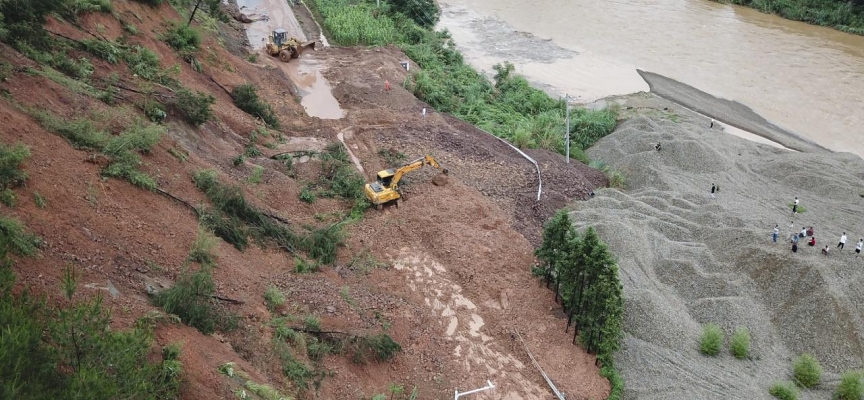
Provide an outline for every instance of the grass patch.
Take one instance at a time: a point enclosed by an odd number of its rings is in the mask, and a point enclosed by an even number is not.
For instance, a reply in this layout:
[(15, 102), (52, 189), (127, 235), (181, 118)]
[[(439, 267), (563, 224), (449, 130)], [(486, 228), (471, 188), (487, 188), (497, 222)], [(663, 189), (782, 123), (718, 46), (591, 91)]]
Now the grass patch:
[(263, 174), (265, 169), (261, 166), (255, 165), (257, 166), (254, 166), (253, 170), (248, 179), (249, 184), (258, 184), (262, 182)]
[(357, 306), (357, 304), (355, 300), (351, 297), (350, 292), (350, 288), (347, 286), (343, 286), (340, 290), (340, 297), (353, 308)]
[(785, 18), (817, 25), (826, 26), (845, 32), (858, 35), (864, 35), (864, 1), (839, 1), (817, 0), (812, 1), (794, 0), (789, 1), (773, 0), (722, 0), (721, 2), (747, 6), (766, 13), (775, 14)]
[(378, 155), (383, 158), (385, 162), (386, 168), (396, 168), (400, 167), (406, 163), (407, 159), (404, 153), (397, 151), (393, 149), (382, 149), (378, 151)]
[(0, 255), (11, 254), (22, 256), (34, 256), (41, 244), (41, 240), (38, 236), (28, 233), (20, 222), (14, 219), (0, 216)]
[(834, 398), (838, 400), (860, 400), (864, 399), (864, 384), (862, 384), (862, 379), (864, 379), (864, 372), (860, 371), (849, 371), (842, 374), (840, 383), (834, 393)]
[(822, 368), (818, 361), (811, 355), (805, 353), (796, 358), (793, 362), (793, 372), (795, 384), (805, 388), (813, 388), (820, 383), (822, 372)]
[(400, 344), (392, 340), (390, 336), (384, 333), (373, 335), (355, 337), (351, 339), (351, 346), (354, 352), (352, 361), (361, 365), (366, 364), (369, 360), (373, 360), (377, 362), (384, 362), (389, 360), (396, 356), (402, 349)]
[(273, 242), (283, 249), (295, 254), (299, 251), (304, 251), (312, 258), (324, 264), (329, 264), (335, 261), (337, 248), (343, 243), (342, 224), (335, 224), (320, 228), (307, 228), (307, 232), (300, 234), (296, 233), (283, 224), (278, 223), (247, 202), (240, 187), (223, 185), (217, 180), (215, 171), (203, 170), (196, 173), (193, 178), (197, 187), (202, 190), (215, 207), (211, 210), (201, 209), (198, 216), (218, 235), (242, 251), (248, 244), (248, 235), (253, 235), (262, 243)]
[(163, 34), (162, 39), (171, 47), (182, 54), (191, 54), (199, 49), (201, 42), (201, 37), (199, 31), (184, 23), (176, 23)]
[(262, 120), (270, 127), (276, 129), (279, 127), (279, 122), (270, 105), (263, 102), (258, 96), (255, 87), (249, 84), (244, 84), (234, 88), (231, 94), (234, 103), (238, 108), (251, 115)]
[(8, 207), (12, 208), (17, 205), (17, 195), (10, 189), (5, 189), (0, 192), (0, 203)]
[[(802, 205), (798, 205), (796, 211), (798, 214), (802, 214), (808, 211), (806, 207)], [(790, 210), (791, 211), (794, 205), (794, 203), (788, 203), (787, 206)]]
[(313, 331), (321, 331), (320, 323), (320, 319), (312, 314), (308, 314), (304, 319), (304, 326), (306, 330)]
[(196, 262), (203, 266), (208, 267), (215, 266), (216, 258), (214, 251), (217, 245), (216, 239), (211, 232), (203, 228), (199, 228), (195, 241), (194, 240), (187, 258), (190, 261)]
[(747, 359), (750, 355), (750, 349), (751, 337), (748, 328), (738, 328), (733, 334), (730, 340), (730, 350), (733, 356), (738, 359)]
[(723, 332), (716, 324), (710, 323), (703, 326), (703, 331), (699, 341), (700, 345), (699, 350), (704, 355), (714, 357), (719, 354), (723, 344)]
[(317, 198), (315, 193), (309, 186), (305, 186), (301, 191), (298, 196), (300, 200), (304, 202), (309, 204), (314, 203)]
[(387, 263), (377, 260), (370, 250), (368, 248), (364, 248), (363, 250), (353, 256), (349, 261), (347, 265), (350, 270), (363, 274), (368, 274), (374, 269), (386, 267)]
[(28, 147), (22, 144), (8, 145), (0, 143), (0, 189), (5, 189), (16, 188), (24, 185), (28, 177), (27, 173), (22, 170), (22, 165), (30, 156), (30, 151)]
[(314, 273), (319, 271), (320, 265), (314, 262), (308, 261), (299, 257), (295, 257), (295, 272), (300, 273)]
[(201, 92), (193, 92), (184, 88), (177, 91), (174, 102), (171, 104), (173, 109), (177, 111), (185, 121), (195, 126), (199, 126), (212, 118), (211, 105), (215, 102), (215, 98), (211, 95)]
[(155, 305), (161, 307), (168, 313), (177, 315), (186, 324), (195, 328), (205, 335), (213, 334), (222, 318), (218, 315), (213, 303), (212, 297), (215, 292), (215, 286), (208, 268), (202, 268), (196, 272), (183, 271), (174, 286), (156, 294), (153, 299)]
[(778, 399), (783, 400), (798, 400), (799, 396), (799, 392), (797, 387), (793, 383), (789, 382), (775, 382), (769, 389), (769, 394)]
[(47, 201), (39, 192), (35, 192), (33, 193), (34, 197), (34, 201), (36, 205), (39, 209), (44, 209), (47, 205)]
[(269, 311), (273, 312), (279, 307), (285, 303), (285, 297), (283, 293), (274, 285), (270, 285), (266, 290), (264, 296), (265, 302)]

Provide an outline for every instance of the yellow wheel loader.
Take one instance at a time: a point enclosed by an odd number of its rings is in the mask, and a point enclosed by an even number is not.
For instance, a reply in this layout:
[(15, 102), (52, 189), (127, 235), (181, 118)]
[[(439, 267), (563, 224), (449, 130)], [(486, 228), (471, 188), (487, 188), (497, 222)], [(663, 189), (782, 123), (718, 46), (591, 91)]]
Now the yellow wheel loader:
[(289, 38), (286, 31), (280, 28), (273, 31), (269, 37), (265, 47), (266, 52), (272, 56), (277, 57), (284, 62), (289, 62), (291, 59), (298, 58), (306, 48), (315, 48), (315, 41), (313, 41), (301, 44), (299, 40), (293, 37)]
[(391, 169), (383, 170), (378, 172), (376, 181), (365, 185), (365, 192), (367, 197), (378, 210), (382, 209), (384, 204), (394, 202), (399, 206), (401, 202), (402, 197), (398, 190), (398, 185), (404, 174), (421, 168), (425, 165), (429, 165), (437, 169), (441, 169), (446, 176), (448, 169), (443, 169), (435, 159), (429, 155), (426, 156), (411, 162), (397, 169)]

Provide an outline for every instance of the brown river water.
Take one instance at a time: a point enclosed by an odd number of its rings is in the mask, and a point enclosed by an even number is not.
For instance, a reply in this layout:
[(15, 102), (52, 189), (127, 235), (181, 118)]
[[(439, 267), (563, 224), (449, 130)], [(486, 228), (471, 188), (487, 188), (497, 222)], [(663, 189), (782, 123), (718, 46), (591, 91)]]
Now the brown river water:
[(442, 15), (439, 27), (450, 30), (458, 47), (473, 66), (490, 72), (492, 65), (506, 60), (515, 63), (517, 71), (535, 84), (556, 95), (567, 93), (584, 103), (608, 96), (648, 90), (648, 86), (636, 72), (637, 68), (657, 73), (690, 85), (716, 96), (740, 102), (775, 124), (808, 138), (832, 150), (850, 152), (864, 156), (864, 37), (784, 19), (749, 9), (701, 0), (546, 0), (539, 2), (508, 0), (441, 0)]

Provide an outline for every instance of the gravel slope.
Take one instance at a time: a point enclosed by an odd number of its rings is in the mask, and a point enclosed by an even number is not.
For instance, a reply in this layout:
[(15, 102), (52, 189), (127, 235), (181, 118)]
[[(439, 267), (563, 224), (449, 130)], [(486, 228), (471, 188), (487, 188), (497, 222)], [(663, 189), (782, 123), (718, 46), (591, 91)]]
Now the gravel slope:
[[(706, 127), (702, 117), (679, 109), (678, 123), (660, 118), (634, 117), (588, 151), (589, 155), (625, 172), (629, 190), (603, 189), (591, 200), (574, 204), (573, 218), (580, 228), (593, 225), (619, 258), (626, 298), (625, 343), (617, 358), (627, 384), (625, 399), (770, 399), (767, 389), (775, 379), (789, 379), (792, 358), (802, 352), (812, 352), (827, 370), (819, 390), (805, 393), (803, 399), (829, 398), (843, 370), (864, 367), (864, 290), (860, 290), (864, 273), (864, 258), (855, 260), (854, 245), (864, 234), (861, 214), (864, 191), (864, 161), (850, 154), (798, 153), (754, 143)], [(740, 362), (729, 355), (727, 347), (717, 359), (699, 355), (696, 344), (703, 323), (717, 322), (729, 335), (736, 327), (745, 326), (752, 331), (754, 360)], [(784, 241), (792, 219), (796, 228), (815, 226), (818, 248), (806, 246), (793, 254)], [(793, 218), (787, 205), (797, 195), (808, 211)], [(775, 224), (781, 225), (781, 243), (772, 244), (770, 234)], [(839, 253), (835, 247), (843, 231), (850, 236), (845, 250)], [(713, 182), (722, 188), (715, 200), (708, 196)], [(827, 243), (833, 249), (830, 257), (821, 256), (819, 248)], [(662, 152), (654, 151), (653, 144), (662, 140)]]

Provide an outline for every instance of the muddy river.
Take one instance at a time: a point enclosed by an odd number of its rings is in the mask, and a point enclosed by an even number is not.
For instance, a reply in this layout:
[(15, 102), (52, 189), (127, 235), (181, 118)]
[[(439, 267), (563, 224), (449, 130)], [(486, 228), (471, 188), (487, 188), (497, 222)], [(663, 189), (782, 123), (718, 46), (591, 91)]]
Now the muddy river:
[(477, 67), (489, 71), (493, 64), (508, 60), (516, 64), (518, 71), (551, 93), (561, 95), (568, 93), (586, 103), (606, 96), (648, 90), (648, 86), (636, 72), (638, 68), (667, 76), (717, 96), (743, 103), (772, 122), (808, 138), (832, 150), (852, 152), (864, 156), (864, 38), (760, 13), (749, 9), (701, 0), (616, 0), (602, 1), (580, 0), (546, 0), (541, 3), (512, 0), (442, 0), (441, 28), (449, 29), (467, 60)]

